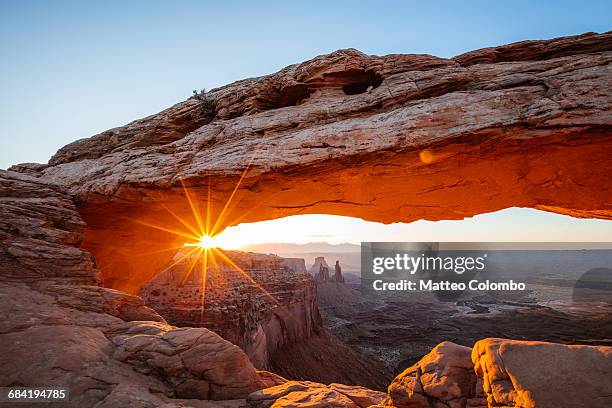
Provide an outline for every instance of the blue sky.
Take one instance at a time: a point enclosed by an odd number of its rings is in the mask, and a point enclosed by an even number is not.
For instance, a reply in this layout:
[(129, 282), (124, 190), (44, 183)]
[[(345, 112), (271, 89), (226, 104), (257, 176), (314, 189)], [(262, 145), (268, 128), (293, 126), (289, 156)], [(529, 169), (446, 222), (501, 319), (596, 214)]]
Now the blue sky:
[(475, 1), (471, 2), (383, 2), (336, 1), (280, 2), (184, 1), (176, 2), (136, 1), (122, 2), (0, 1), (0, 10), (0, 169), (21, 162), (45, 162), (60, 147), (69, 142), (156, 112), (188, 97), (193, 89), (216, 87), (239, 79), (271, 73), (285, 66), (342, 48), (353, 47), (370, 54), (403, 53), (426, 53), (448, 57), (473, 49), (527, 39), (540, 39), (592, 31), (609, 31), (612, 20), (612, 1), (574, 2)]
[(370, 1), (328, 1), (291, 2), (183, 1), (177, 2), (137, 1), (73, 2), (51, 1), (1, 1), (0, 7), (0, 169), (21, 162), (45, 162), (60, 146), (156, 112), (188, 97), (193, 89), (216, 87), (239, 79), (271, 73), (287, 65), (338, 49), (352, 47), (370, 54), (403, 53), (425, 53), (448, 57), (474, 49), (527, 39), (541, 39), (590, 31), (603, 32), (612, 28), (612, 1), (520, 1), (504, 2), (482, 1), (450, 2)]

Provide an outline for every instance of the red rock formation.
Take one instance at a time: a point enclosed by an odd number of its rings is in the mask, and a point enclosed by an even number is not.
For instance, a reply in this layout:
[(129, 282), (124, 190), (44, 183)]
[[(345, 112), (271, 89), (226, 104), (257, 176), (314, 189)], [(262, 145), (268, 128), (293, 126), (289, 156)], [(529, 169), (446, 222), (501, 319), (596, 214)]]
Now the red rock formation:
[(388, 405), (398, 408), (428, 408), (434, 406), (456, 408), (486, 406), (485, 400), (481, 397), (482, 391), (477, 389), (477, 379), (471, 359), (471, 349), (449, 342), (443, 342), (437, 346), (417, 363), (397, 376), (389, 387), (389, 398)]
[(310, 273), (314, 275), (317, 283), (336, 282), (340, 283), (344, 283), (344, 279), (342, 275), (340, 266), (339, 261), (336, 261), (334, 268), (334, 272), (333, 277), (330, 272), (330, 268), (326, 261), (324, 257), (316, 257), (313, 265), (310, 269)]
[(59, 186), (54, 186), (24, 174), (0, 170), (0, 275), (4, 279), (14, 279), (22, 282), (51, 281), (59, 283), (72, 283), (95, 284), (101, 281), (101, 276), (91, 255), (80, 248), (83, 239), (82, 232), (85, 226), (70, 196)]
[(604, 408), (612, 406), (612, 347), (572, 345), (566, 345), (544, 342), (532, 342), (501, 339), (486, 339), (476, 342), (472, 352), (472, 359), (477, 374), (483, 381), (483, 388), (486, 395), (489, 407), (509, 407), (568, 408), (579, 407)]
[(283, 257), (282, 260), (282, 266), (284, 266), (293, 271), (299, 273), (307, 273), (305, 262), (306, 261), (302, 258), (287, 258)]
[[(277, 256), (234, 251), (222, 251), (230, 262), (217, 255), (215, 262), (208, 261), (205, 275), (203, 256), (195, 255), (183, 257), (184, 251), (177, 254), (169, 267), (144, 286), (140, 293), (148, 305), (155, 309), (171, 323), (181, 326), (206, 327), (242, 348), (256, 367), (262, 369), (269, 368), (270, 358), (279, 348), (289, 343), (304, 341), (321, 329), (321, 320), (316, 303), (316, 290), (314, 281), (309, 274), (297, 273), (285, 266), (285, 259)], [(202, 308), (203, 291), (204, 303)]]
[[(187, 257), (180, 261), (181, 253), (157, 276), (142, 288), (141, 295), (146, 303), (157, 311), (171, 323), (180, 326), (205, 327), (242, 348), (256, 368), (269, 369), (290, 378), (303, 378), (323, 382), (343, 382), (349, 384), (359, 384), (378, 389), (384, 389), (388, 383), (379, 363), (353, 350), (323, 329), (317, 303), (317, 297), (314, 279), (308, 273), (296, 273), (286, 266), (286, 260), (277, 256), (235, 251), (222, 251), (234, 265), (226, 262), (218, 254), (214, 263), (207, 261), (204, 307), (202, 310), (202, 298), (203, 258)], [(250, 277), (245, 277), (234, 264)]]
[(255, 392), (249, 395), (247, 401), (250, 407), (259, 408), (272, 407), (309, 407), (368, 408), (381, 402), (387, 397), (384, 393), (370, 390), (363, 387), (342, 385), (333, 383), (327, 386), (323, 384), (306, 381), (289, 381), (284, 384)]
[(330, 279), (330, 275), (329, 268), (321, 264), (319, 267), (319, 272), (316, 274), (315, 279), (317, 283), (324, 283), (329, 281)]
[(476, 51), (450, 59), (419, 55), (368, 56), (354, 50), (343, 50), (291, 66), (269, 76), (236, 82), (206, 94), (216, 102), (215, 118), (206, 117), (198, 107), (199, 99), (189, 99), (161, 113), (66, 146), (53, 157), (48, 166), (26, 165), (14, 168), (60, 183), (78, 198), (79, 210), (87, 224), (84, 246), (95, 255), (107, 286), (134, 292), (169, 260), (169, 254), (134, 258), (140, 254), (180, 245), (182, 239), (133, 222), (137, 219), (183, 228), (167, 209), (184, 218), (193, 218), (179, 182), (183, 179), (199, 202), (206, 202), (210, 184), (213, 219), (217, 217), (249, 162), (249, 168), (220, 226), (307, 213), (325, 213), (359, 217), (380, 222), (408, 222), (420, 219), (458, 219), (513, 206), (534, 208), (582, 217), (611, 218), (610, 161), (611, 89), (612, 33), (519, 43)]
[(477, 342), (472, 349), (447, 342), (441, 343), (415, 365), (407, 369), (395, 379), (389, 387), (389, 397), (381, 406), (398, 408), (439, 407), (459, 408), (470, 407), (513, 407), (572, 408), (577, 407), (606, 408), (612, 405), (612, 347), (572, 345), (500, 339), (485, 339)]
[(312, 266), (311, 266), (309, 270), (310, 274), (316, 277), (317, 275), (321, 273), (322, 268), (327, 269), (328, 273), (329, 271), (329, 266), (326, 261), (324, 257), (320, 256), (321, 257), (316, 257), (314, 262)]
[(70, 401), (62, 406), (71, 407), (102, 407), (135, 406), (151, 408), (164, 405), (177, 406), (184, 398), (219, 399), (245, 398), (251, 392), (271, 385), (270, 375), (256, 371), (245, 354), (237, 347), (207, 329), (180, 329), (168, 325), (160, 315), (144, 305), (142, 299), (128, 294), (97, 286), (99, 274), (89, 253), (79, 248), (83, 223), (70, 197), (57, 187), (19, 173), (0, 171), (0, 306), (0, 386), (58, 386), (70, 388)]
[[(580, 217), (612, 218), (612, 195), (609, 178), (612, 168), (611, 32), (520, 43), (476, 51), (450, 59), (419, 55), (368, 56), (354, 50), (343, 50), (291, 66), (269, 76), (241, 81), (209, 92), (214, 117), (199, 98), (190, 99), (160, 113), (64, 147), (46, 165), (26, 164), (12, 168), (27, 175), (1, 172), (0, 289), (3, 298), (0, 337), (0, 385), (69, 385), (75, 398), (69, 406), (157, 406), (182, 403), (181, 398), (243, 398), (267, 384), (240, 349), (206, 329), (176, 329), (135, 297), (97, 286), (84, 287), (65, 284), (97, 284), (101, 270), (105, 285), (135, 293), (170, 259), (169, 248), (184, 244), (185, 239), (147, 226), (152, 223), (171, 229), (183, 229), (179, 219), (192, 219), (192, 210), (183, 191), (182, 181), (197, 201), (212, 209), (212, 220), (218, 220), (219, 227), (304, 213), (338, 214), (387, 223), (423, 219), (457, 219), (513, 206), (530, 207)], [(583, 404), (609, 406), (610, 348), (560, 346), (498, 340), (475, 345), (474, 356), (490, 404), (557, 406)], [(455, 370), (441, 362), (439, 368), (427, 366), (429, 378), (410, 374), (401, 379), (407, 395), (420, 386), (439, 401), (463, 401), (461, 383), (454, 383)], [(304, 395), (289, 393), (287, 405), (322, 406), (340, 398), (339, 406), (361, 405), (339, 388), (315, 386)], [(555, 386), (547, 382), (541, 358), (554, 362)], [(70, 199), (75, 198), (80, 219)]]
[(338, 260), (336, 260), (335, 267), (334, 266), (335, 271), (334, 275), (332, 279), (333, 282), (344, 283), (344, 279), (341, 272), (341, 268), (340, 264)]

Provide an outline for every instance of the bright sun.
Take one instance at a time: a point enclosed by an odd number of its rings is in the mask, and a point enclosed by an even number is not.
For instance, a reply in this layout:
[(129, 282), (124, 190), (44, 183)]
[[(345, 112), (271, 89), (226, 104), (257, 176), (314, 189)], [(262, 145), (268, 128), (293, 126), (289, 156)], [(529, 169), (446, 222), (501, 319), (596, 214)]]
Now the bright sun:
[(217, 247), (219, 246), (217, 241), (215, 237), (207, 235), (204, 235), (199, 239), (198, 244), (199, 247), (207, 249)]
[[(152, 224), (143, 220), (134, 219), (135, 222), (190, 240), (182, 246), (193, 248), (181, 252), (181, 256), (163, 270), (167, 270), (195, 254), (194, 259), (190, 264), (183, 278), (189, 277), (200, 260), (202, 280), (201, 297), (201, 319), (203, 319), (207, 269), (209, 261), (214, 265), (218, 264), (215, 258), (220, 259), (230, 265), (275, 302), (280, 305), (276, 299), (271, 295), (248, 274), (232, 261), (220, 248), (238, 248), (241, 244), (227, 230), (219, 231), (224, 223), (232, 224), (226, 220), (228, 208), (242, 181), (250, 168), (250, 161), (235, 187), (218, 217), (212, 224), (210, 219), (211, 211), (211, 199), (210, 182), (208, 190), (208, 198), (206, 202), (206, 212), (201, 212), (197, 200), (193, 199), (191, 194), (182, 181), (181, 183), (195, 222), (188, 222), (167, 208), (168, 212), (186, 228), (178, 230), (165, 226)], [(168, 248), (161, 251), (177, 251), (181, 246)]]
[(222, 246), (217, 237), (205, 234), (200, 237), (195, 243), (187, 243), (183, 246), (198, 247), (204, 249), (218, 248)]

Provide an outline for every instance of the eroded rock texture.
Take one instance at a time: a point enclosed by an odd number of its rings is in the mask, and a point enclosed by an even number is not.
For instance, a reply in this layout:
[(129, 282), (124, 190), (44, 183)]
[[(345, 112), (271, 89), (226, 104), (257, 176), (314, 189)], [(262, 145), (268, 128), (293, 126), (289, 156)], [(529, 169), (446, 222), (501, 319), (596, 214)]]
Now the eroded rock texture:
[[(100, 279), (91, 254), (79, 248), (83, 223), (71, 199), (57, 187), (23, 174), (1, 171), (0, 176), (0, 297), (0, 386), (61, 386), (70, 388), (71, 401), (61, 406), (80, 407), (116, 407), (120, 406), (157, 407), (161, 406), (174, 407), (191, 398), (219, 400), (243, 399), (253, 391), (279, 383), (270, 375), (256, 371), (245, 354), (239, 348), (206, 329), (181, 329), (168, 325), (160, 315), (145, 305), (141, 298), (96, 285)], [(196, 404), (180, 406), (232, 406), (213, 404)]]
[(51, 280), (55, 282), (94, 284), (101, 282), (101, 276), (91, 255), (80, 248), (83, 238), (82, 233), (85, 226), (70, 196), (60, 188), (23, 174), (0, 170), (0, 274), (3, 279), (14, 279), (20, 281), (36, 282), (42, 280)]
[(427, 408), (431, 407), (448, 408), (458, 408), (486, 406), (486, 402), (482, 397), (482, 388), (478, 382), (471, 359), (471, 348), (445, 341), (437, 346), (417, 363), (397, 376), (388, 388), (389, 396), (388, 405), (398, 408)]
[[(307, 272), (297, 272), (290, 268), (298, 265), (298, 270), (304, 268), (304, 261), (287, 263), (287, 259), (276, 256), (237, 251), (213, 250), (207, 256), (195, 254), (181, 258), (187, 253), (180, 251), (163, 271), (143, 287), (140, 293), (146, 303), (157, 311), (171, 323), (179, 326), (206, 327), (244, 350), (255, 367), (259, 369), (268, 369), (292, 379), (306, 379), (325, 383), (338, 382), (349, 384), (358, 384), (377, 389), (385, 389), (388, 384), (387, 376), (381, 372), (381, 364), (346, 345), (323, 328), (317, 304), (317, 288), (313, 279)], [(207, 266), (204, 275), (204, 262)]]
[(602, 408), (612, 406), (612, 347), (597, 346), (565, 345), (543, 342), (531, 342), (502, 339), (485, 339), (476, 343), (473, 349), (472, 358), (477, 375), (482, 379), (489, 407), (513, 407), (562, 408), (579, 407)]
[(269, 368), (271, 356), (280, 348), (289, 343), (304, 341), (321, 330), (321, 320), (316, 302), (316, 289), (314, 280), (306, 273), (295, 272), (286, 265), (285, 259), (277, 256), (235, 251), (215, 250), (207, 261), (200, 252), (186, 257), (184, 251), (176, 255), (175, 260), (140, 291), (143, 299), (170, 322), (179, 326), (204, 327), (214, 331), (226, 339), (242, 348), (256, 367), (262, 369)]
[[(107, 286), (135, 293), (172, 255), (157, 252), (157, 256), (134, 257), (183, 244), (184, 238), (145, 226), (135, 220), (160, 223), (170, 228), (185, 228), (171, 213), (194, 221), (181, 184), (182, 180), (201, 204), (209, 201), (213, 220), (217, 219), (229, 197), (233, 197), (217, 227), (305, 213), (330, 213), (383, 222), (458, 219), (511, 206), (536, 208), (581, 217), (612, 218), (612, 196), (609, 180), (612, 151), (611, 133), (612, 33), (590, 34), (544, 41), (530, 41), (475, 51), (450, 59), (421, 55), (367, 56), (355, 50), (342, 50), (288, 67), (272, 75), (240, 81), (209, 92), (205, 97), (215, 101), (214, 118), (200, 99), (192, 98), (160, 113), (63, 147), (47, 165), (25, 165), (14, 168), (62, 184), (78, 198), (79, 209), (87, 224), (84, 246), (95, 255)], [(234, 195), (233, 190), (248, 166), (248, 171)]]
[(379, 404), (386, 398), (386, 393), (370, 390), (363, 387), (342, 385), (333, 383), (328, 385), (306, 381), (289, 381), (284, 384), (258, 391), (249, 395), (247, 399), (249, 407), (260, 408), (272, 407), (277, 408), (285, 407), (322, 408), (330, 407), (341, 408), (365, 408)]

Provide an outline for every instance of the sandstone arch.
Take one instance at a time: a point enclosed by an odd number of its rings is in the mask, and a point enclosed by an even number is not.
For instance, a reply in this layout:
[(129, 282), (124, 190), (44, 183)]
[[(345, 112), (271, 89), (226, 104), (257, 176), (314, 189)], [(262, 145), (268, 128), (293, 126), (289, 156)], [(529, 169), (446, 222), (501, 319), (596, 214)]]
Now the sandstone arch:
[[(96, 258), (108, 286), (134, 293), (172, 254), (159, 251), (182, 244), (186, 239), (136, 223), (134, 219), (184, 229), (171, 212), (184, 219), (193, 217), (181, 184), (185, 185), (204, 209), (211, 189), (212, 219), (216, 219), (245, 169), (249, 167), (219, 227), (298, 214), (323, 213), (352, 216), (380, 222), (408, 222), (420, 219), (457, 219), (514, 206), (535, 208), (580, 217), (612, 218), (612, 130), (612, 33), (592, 34), (541, 41), (530, 41), (471, 52), (451, 59), (420, 55), (367, 56), (355, 50), (343, 50), (291, 66), (269, 76), (243, 80), (209, 92), (216, 105), (214, 118), (202, 116), (198, 99), (191, 98), (155, 115), (65, 146), (45, 165), (21, 165), (14, 168), (62, 185), (73, 195), (86, 225), (84, 245)], [(363, 91), (363, 83), (375, 80), (377, 84)]]

